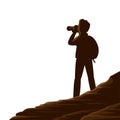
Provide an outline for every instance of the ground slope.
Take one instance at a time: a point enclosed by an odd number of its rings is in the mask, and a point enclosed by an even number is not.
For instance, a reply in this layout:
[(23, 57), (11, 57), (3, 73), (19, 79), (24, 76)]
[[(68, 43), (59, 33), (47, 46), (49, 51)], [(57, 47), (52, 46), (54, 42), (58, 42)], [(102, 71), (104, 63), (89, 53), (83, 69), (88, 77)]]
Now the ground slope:
[[(9, 120), (79, 120), (103, 120), (102, 117), (107, 119), (107, 116), (110, 116), (109, 114), (111, 114), (111, 119), (109, 117), (109, 120), (116, 120), (120, 117), (120, 114), (117, 114), (117, 110), (118, 111), (120, 111), (120, 104), (119, 106), (120, 100), (120, 72), (118, 72), (110, 77), (106, 82), (101, 84), (94, 89), (94, 90), (87, 92), (80, 96), (73, 98), (70, 99), (53, 102), (49, 102), (39, 106), (32, 108), (27, 109), (22, 112), (17, 113), (15, 117), (14, 117)], [(112, 112), (114, 113), (108, 112), (109, 110), (107, 109), (112, 109), (110, 106), (114, 106), (113, 107), (114, 110)], [(98, 116), (96, 117), (91, 117), (93, 116)], [(100, 119), (99, 119), (100, 115), (101, 117)], [(116, 118), (116, 119), (113, 118), (117, 117)], [(117, 106), (118, 104), (118, 108)], [(105, 111), (105, 115), (104, 113)], [(115, 112), (116, 114), (114, 114)], [(102, 111), (104, 112), (101, 112)], [(107, 115), (106, 113), (107, 112)], [(90, 116), (90, 119), (89, 118)]]

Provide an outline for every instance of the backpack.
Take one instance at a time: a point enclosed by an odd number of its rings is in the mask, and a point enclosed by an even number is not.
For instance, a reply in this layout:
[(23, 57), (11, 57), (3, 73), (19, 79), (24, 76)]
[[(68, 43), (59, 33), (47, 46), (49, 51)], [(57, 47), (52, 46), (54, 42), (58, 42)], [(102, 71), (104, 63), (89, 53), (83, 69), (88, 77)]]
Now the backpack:
[(89, 44), (90, 50), (89, 48), (90, 52), (89, 50), (90, 58), (93, 59), (93, 60), (95, 63), (94, 59), (97, 58), (99, 52), (99, 48), (97, 43), (94, 38), (91, 37), (91, 36), (87, 36), (89, 37)]

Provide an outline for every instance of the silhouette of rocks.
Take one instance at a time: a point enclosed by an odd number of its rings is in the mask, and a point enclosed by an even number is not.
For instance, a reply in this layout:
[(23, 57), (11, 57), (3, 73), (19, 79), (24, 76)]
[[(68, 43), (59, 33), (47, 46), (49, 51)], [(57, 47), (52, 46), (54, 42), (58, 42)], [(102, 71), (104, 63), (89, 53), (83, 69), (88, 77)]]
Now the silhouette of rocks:
[(9, 120), (116, 120), (120, 119), (120, 72), (118, 72), (110, 77), (107, 81), (97, 86), (94, 90), (90, 91), (87, 92), (80, 96), (73, 98), (65, 100), (62, 100), (54, 102), (49, 102), (36, 107), (27, 109), (22, 112), (17, 113), (15, 117), (14, 117)]
[(98, 111), (92, 113), (82, 118), (81, 120), (94, 120), (92, 119), (97, 120), (120, 120), (120, 103), (119, 103), (106, 107), (105, 108)]

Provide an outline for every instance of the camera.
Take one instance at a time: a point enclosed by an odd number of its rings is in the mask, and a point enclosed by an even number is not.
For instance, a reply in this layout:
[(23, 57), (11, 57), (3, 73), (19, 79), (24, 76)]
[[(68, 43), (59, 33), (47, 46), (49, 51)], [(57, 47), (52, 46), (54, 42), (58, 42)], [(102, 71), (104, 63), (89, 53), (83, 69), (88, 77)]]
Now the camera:
[(78, 26), (76, 25), (74, 26), (69, 26), (68, 25), (67, 30), (70, 31), (78, 32)]

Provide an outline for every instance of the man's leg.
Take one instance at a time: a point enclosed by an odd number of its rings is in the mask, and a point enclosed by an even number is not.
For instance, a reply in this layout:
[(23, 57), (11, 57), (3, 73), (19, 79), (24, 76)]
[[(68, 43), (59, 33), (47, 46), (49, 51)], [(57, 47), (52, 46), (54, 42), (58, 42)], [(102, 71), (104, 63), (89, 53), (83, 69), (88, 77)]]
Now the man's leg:
[(92, 60), (89, 61), (85, 63), (87, 64), (85, 65), (88, 77), (90, 88), (91, 90), (95, 88), (96, 86), (95, 85), (94, 74), (93, 69)]
[(83, 71), (84, 66), (83, 62), (79, 61), (81, 60), (76, 60), (76, 66), (75, 71), (75, 75), (74, 88), (74, 94), (73, 92), (74, 95), (73, 96), (75, 97), (80, 95), (80, 88), (81, 82), (81, 78)]

